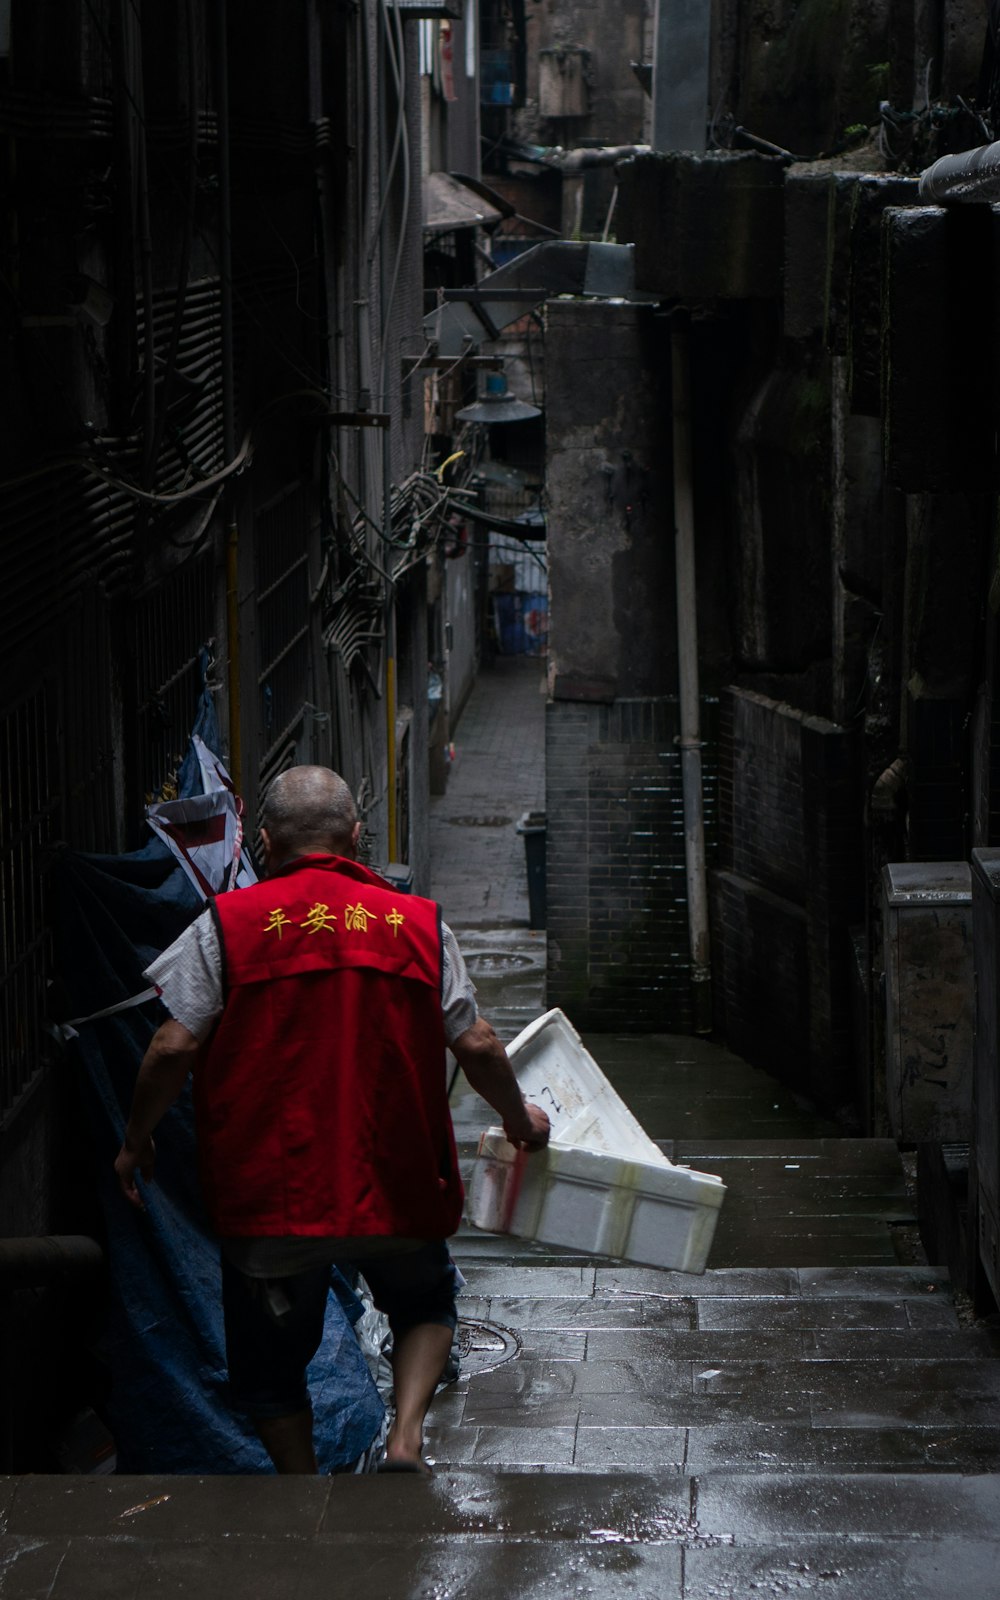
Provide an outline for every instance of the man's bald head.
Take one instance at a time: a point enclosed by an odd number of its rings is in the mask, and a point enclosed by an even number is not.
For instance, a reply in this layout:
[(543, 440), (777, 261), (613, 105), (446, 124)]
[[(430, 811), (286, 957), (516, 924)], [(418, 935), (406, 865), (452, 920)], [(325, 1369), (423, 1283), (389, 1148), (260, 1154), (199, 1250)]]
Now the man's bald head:
[(356, 807), (348, 785), (340, 776), (327, 767), (298, 765), (277, 775), (269, 788), (263, 805), (260, 823), (270, 865), (275, 866), (300, 855), (321, 851), (354, 857), (358, 829)]

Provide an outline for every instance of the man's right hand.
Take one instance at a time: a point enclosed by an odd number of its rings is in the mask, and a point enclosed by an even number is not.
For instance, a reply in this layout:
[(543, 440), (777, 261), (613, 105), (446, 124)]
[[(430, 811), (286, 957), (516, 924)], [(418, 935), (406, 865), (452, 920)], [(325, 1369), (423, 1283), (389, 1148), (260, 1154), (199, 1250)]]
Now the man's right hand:
[(521, 1150), (532, 1152), (541, 1150), (548, 1144), (550, 1135), (550, 1120), (546, 1112), (535, 1104), (525, 1101), (523, 1107), (525, 1116), (522, 1124), (520, 1119), (514, 1124), (504, 1123), (504, 1132), (508, 1142)]
[(548, 1143), (550, 1130), (549, 1116), (538, 1106), (525, 1101), (505, 1049), (492, 1026), (480, 1015), (472, 1026), (451, 1043), (451, 1048), (471, 1085), (501, 1117), (506, 1138), (520, 1150), (540, 1151)]

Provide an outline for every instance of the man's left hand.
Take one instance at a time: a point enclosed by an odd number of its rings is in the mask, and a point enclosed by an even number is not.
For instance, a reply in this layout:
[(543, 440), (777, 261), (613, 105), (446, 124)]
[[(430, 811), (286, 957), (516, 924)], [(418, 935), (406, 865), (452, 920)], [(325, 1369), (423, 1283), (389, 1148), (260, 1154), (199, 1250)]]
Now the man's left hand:
[(153, 1182), (155, 1159), (155, 1145), (152, 1136), (148, 1136), (135, 1151), (123, 1144), (115, 1161), (114, 1166), (123, 1194), (132, 1206), (139, 1210), (145, 1210), (145, 1203), (136, 1181), (136, 1172), (140, 1173), (145, 1183)]

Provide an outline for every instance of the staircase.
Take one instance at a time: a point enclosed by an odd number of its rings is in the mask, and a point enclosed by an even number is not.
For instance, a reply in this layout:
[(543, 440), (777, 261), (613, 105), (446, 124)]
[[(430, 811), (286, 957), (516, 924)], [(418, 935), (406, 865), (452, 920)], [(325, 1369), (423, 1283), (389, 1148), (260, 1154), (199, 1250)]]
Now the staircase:
[[(725, 1600), (764, 1594), (979, 1596), (1000, 1593), (1000, 1334), (957, 1306), (945, 1271), (926, 1264), (919, 1244), (908, 1176), (893, 1141), (841, 1138), (765, 1075), (700, 1040), (588, 1039), (591, 1051), (670, 1158), (722, 1176), (728, 1188), (709, 1271), (702, 1278), (569, 1256), (537, 1245), (469, 1233), (459, 1237), (455, 1253), (469, 1281), (461, 1311), (466, 1326), (515, 1336), (473, 1356), (458, 1384), (438, 1397), (432, 1410), (431, 1453), (453, 1493), (490, 1511), (476, 1538), (517, 1537), (522, 1567), (545, 1594), (554, 1557), (595, 1593), (627, 1570), (629, 1593)], [(490, 1116), (467, 1095), (455, 1109), (461, 1134)], [(702, 1137), (662, 1137), (692, 1127)]]

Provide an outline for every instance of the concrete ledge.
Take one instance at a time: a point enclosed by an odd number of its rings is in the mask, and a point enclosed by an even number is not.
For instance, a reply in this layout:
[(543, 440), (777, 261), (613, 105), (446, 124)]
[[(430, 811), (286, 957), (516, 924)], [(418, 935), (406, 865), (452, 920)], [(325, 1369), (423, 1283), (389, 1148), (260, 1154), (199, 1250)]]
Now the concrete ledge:
[(704, 156), (646, 154), (623, 164), (619, 169), (618, 237), (636, 244), (636, 289), (673, 299), (693, 301), (777, 298), (781, 291), (784, 221), (783, 191), (785, 167), (780, 159), (749, 153), (726, 152)]

